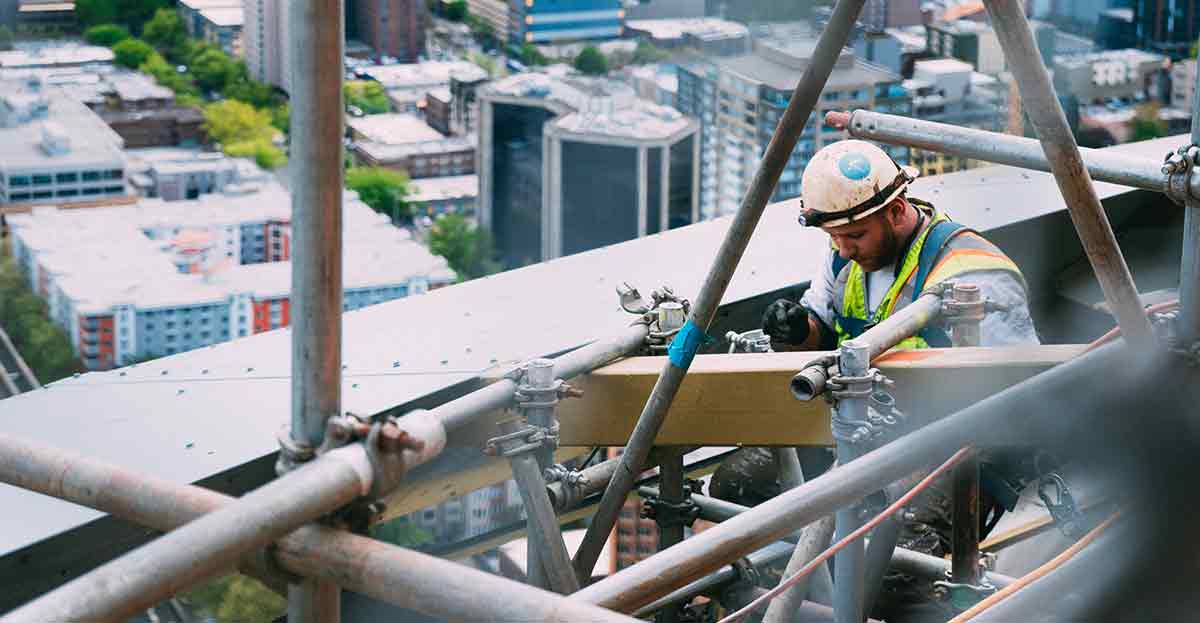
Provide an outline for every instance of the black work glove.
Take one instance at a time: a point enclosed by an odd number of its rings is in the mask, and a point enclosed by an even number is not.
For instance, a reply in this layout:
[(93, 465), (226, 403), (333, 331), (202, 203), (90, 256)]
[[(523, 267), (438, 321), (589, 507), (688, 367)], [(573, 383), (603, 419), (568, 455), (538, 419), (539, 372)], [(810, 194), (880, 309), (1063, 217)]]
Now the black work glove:
[(809, 314), (808, 309), (797, 303), (784, 299), (778, 299), (767, 307), (762, 316), (761, 327), (764, 332), (771, 337), (772, 342), (795, 345), (800, 345), (808, 339), (810, 331)]

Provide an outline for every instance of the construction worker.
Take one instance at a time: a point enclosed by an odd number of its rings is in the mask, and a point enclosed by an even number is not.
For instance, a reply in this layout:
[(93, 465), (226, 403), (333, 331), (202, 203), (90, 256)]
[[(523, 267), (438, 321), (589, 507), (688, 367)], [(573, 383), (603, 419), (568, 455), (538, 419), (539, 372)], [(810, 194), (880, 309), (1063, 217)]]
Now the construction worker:
[[(762, 330), (771, 336), (773, 346), (796, 349), (832, 349), (913, 302), (923, 292), (950, 280), (977, 285), (983, 297), (1000, 305), (987, 314), (981, 325), (981, 346), (1038, 344), (1028, 305), (1025, 283), (1016, 264), (982, 236), (958, 224), (929, 203), (909, 196), (907, 191), (916, 174), (901, 167), (879, 146), (859, 140), (846, 140), (823, 147), (810, 162), (802, 176), (802, 224), (822, 228), (831, 237), (831, 250), (800, 301), (780, 299), (768, 306), (762, 317)], [(949, 483), (940, 482), (913, 501), (911, 520), (901, 527), (900, 546), (941, 557), (949, 552), (951, 533)], [(889, 573), (872, 616), (890, 621), (943, 621), (949, 618), (946, 604), (930, 603), (931, 584), (908, 576)], [(712, 496), (735, 499), (751, 492), (763, 499), (778, 490), (769, 461), (769, 455), (760, 449), (745, 449), (721, 465), (709, 486)], [(1021, 481), (1007, 469), (990, 468), (981, 503), (985, 534), (1006, 507), (1011, 508)], [(951, 346), (946, 332), (932, 326), (899, 344), (900, 349)]]
[[(958, 224), (928, 203), (906, 195), (916, 173), (898, 166), (887, 153), (874, 144), (858, 140), (845, 140), (826, 146), (813, 157), (802, 176), (802, 223), (821, 228), (832, 238), (829, 256), (799, 302), (779, 299), (765, 309), (761, 325), (774, 344), (803, 349), (831, 348), (859, 334), (914, 301), (923, 291), (948, 280), (978, 285), (983, 297), (999, 305), (1000, 309), (987, 314), (981, 325), (981, 346), (1038, 344), (1029, 309), (1024, 281), (1016, 264), (982, 236)], [(902, 348), (951, 345), (944, 331), (932, 327), (898, 345)]]

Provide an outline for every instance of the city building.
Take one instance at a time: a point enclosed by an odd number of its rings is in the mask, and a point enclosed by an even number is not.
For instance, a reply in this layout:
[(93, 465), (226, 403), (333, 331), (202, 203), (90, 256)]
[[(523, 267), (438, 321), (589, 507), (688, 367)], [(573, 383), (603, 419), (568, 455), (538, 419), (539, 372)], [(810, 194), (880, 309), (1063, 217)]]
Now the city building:
[[(938, 21), (927, 25), (927, 52), (933, 57), (951, 57), (971, 63), (975, 71), (991, 75), (997, 75), (1006, 69), (1007, 65), (996, 34), (988, 24), (967, 19), (958, 19), (951, 21)], [(1030, 26), (1039, 50), (1048, 66), (1056, 53), (1058, 36), (1058, 30), (1048, 23), (1031, 21)]]
[(7, 82), (0, 86), (0, 144), (5, 145), (0, 161), (0, 208), (26, 208), (34, 204), (92, 202), (126, 196), (124, 143), (121, 137), (94, 112), (67, 92), (53, 87), (43, 87), (36, 80), (32, 85)]
[(654, 44), (659, 47), (669, 49), (687, 47), (697, 50), (706, 55), (716, 55), (720, 56), (743, 54), (749, 50), (750, 37), (748, 28), (740, 23), (714, 18), (698, 17), (679, 19), (654, 19), (626, 20), (625, 25), (625, 36)]
[(17, 22), (19, 27), (26, 28), (53, 28), (63, 32), (77, 31), (78, 23), (75, 13), (75, 3), (58, 0), (19, 0), (17, 11)]
[[(289, 325), (290, 255), (304, 249), (291, 249), (291, 196), (277, 185), (244, 195), (208, 195), (194, 201), (165, 203), (160, 200), (143, 200), (136, 205), (71, 211), (48, 207), (9, 217), (14, 257), (35, 292), (47, 302), (51, 319), (65, 328), (87, 369), (101, 370), (206, 346)], [(426, 291), (455, 281), (446, 263), (358, 200), (354, 193), (347, 193), (344, 210), (344, 309), (349, 310)]]
[(173, 149), (148, 149), (127, 151), (128, 159), (127, 173), (130, 185), (141, 197), (175, 201), (195, 199), (201, 195), (215, 193), (240, 194), (257, 190), (270, 182), (271, 175), (246, 158), (233, 158), (219, 152), (203, 152), (193, 149)]
[(347, 118), (347, 127), (351, 140), (350, 150), (359, 164), (387, 168), (404, 172), (412, 179), (418, 178), (465, 175), (475, 173), (475, 145), (473, 137), (445, 136), (414, 115), (403, 113), (389, 113)]
[(1161, 78), (1169, 64), (1167, 58), (1162, 55), (1135, 49), (1111, 50), (1080, 55), (1055, 56), (1053, 78), (1056, 92), (1074, 95), (1082, 105), (1100, 103), (1112, 100), (1120, 100), (1127, 103), (1150, 98), (1155, 81)]
[(634, 2), (624, 3), (627, 20), (648, 20), (694, 18), (702, 18), (706, 16), (706, 0), (655, 0), (651, 2)]
[(449, 90), (451, 99), (451, 120), (450, 125), (452, 133), (458, 135), (475, 135), (477, 130), (478, 109), (479, 107), (477, 93), (480, 87), (487, 82), (488, 78), (486, 74), (469, 75), (465, 73), (455, 73), (450, 76)]
[(108, 47), (79, 44), (75, 42), (41, 42), (32, 45), (24, 44), (13, 50), (0, 52), (0, 68), (8, 70), (15, 69), (56, 69), (110, 66), (114, 58), (113, 52)]
[(290, 88), (290, 41), (287, 9), (289, 5), (288, 0), (245, 0), (243, 16), (243, 44), (245, 61), (251, 77), (261, 82), (273, 85), (287, 92)]
[[(759, 42), (754, 53), (736, 57), (715, 59), (679, 67), (678, 109), (702, 121), (700, 211), (703, 219), (734, 213), (748, 188), (797, 82), (812, 55), (816, 43), (810, 39), (785, 43)], [(820, 99), (778, 183), (772, 202), (799, 196), (801, 174), (809, 159), (825, 144), (845, 137), (845, 133), (821, 123), (827, 111), (860, 108), (909, 115), (911, 102), (897, 74), (857, 58), (851, 49), (842, 50)], [(907, 147), (886, 147), (898, 162), (908, 162)]]
[(504, 42), (509, 40), (512, 32), (512, 21), (508, 0), (467, 0), (469, 14), (478, 18), (490, 25), (497, 41)]
[(168, 108), (146, 111), (104, 111), (99, 113), (101, 119), (121, 137), (126, 148), (130, 149), (179, 146), (184, 147), (205, 145), (208, 141), (205, 128), (206, 120), (200, 108), (173, 106)]
[(549, 43), (554, 42), (618, 38), (622, 33), (622, 25), (625, 15), (621, 0), (527, 0), (509, 4), (509, 40), (519, 43)]
[(663, 231), (698, 221), (699, 152), (698, 123), (671, 109), (639, 100), (629, 86), (607, 79), (525, 73), (487, 84), (480, 93), (479, 211), (481, 225), (492, 232), (498, 255), (506, 267), (518, 267)]
[(656, 104), (673, 108), (677, 108), (678, 82), (678, 70), (675, 65), (665, 64), (649, 64), (651, 65), (632, 66), (624, 69), (625, 77), (639, 97)]
[(916, 0), (867, 0), (863, 7), (859, 20), (864, 26), (867, 33), (879, 33), (891, 28), (913, 26), (923, 24), (922, 3)]
[(1169, 101), (1170, 107), (1187, 111), (1192, 110), (1196, 87), (1197, 75), (1197, 61), (1193, 59), (1186, 59), (1172, 63), (1170, 71), (1171, 83), (1171, 89)]
[(177, 9), (185, 29), (190, 37), (206, 41), (221, 48), (226, 53), (239, 58), (243, 56), (242, 32), (246, 5), (245, 0), (178, 0)]
[(915, 61), (928, 57), (926, 52), (927, 40), (926, 32), (923, 26), (890, 28), (882, 32), (868, 32), (853, 41), (853, 46), (856, 56), (864, 60), (883, 67), (903, 77), (911, 78)]
[(454, 176), (422, 178), (411, 182), (409, 195), (404, 198), (416, 214), (433, 218), (446, 214), (458, 214), (469, 217), (475, 217), (479, 184), (477, 175)]
[(477, 83), (488, 78), (487, 73), (476, 64), (466, 61), (428, 61), (417, 63), (406, 63), (363, 67), (356, 71), (359, 77), (377, 81), (383, 86), (395, 111), (402, 113), (417, 114), (425, 105), (424, 98), (427, 93), (443, 88), (449, 88), (453, 78), (470, 83)]
[(1112, 8), (1101, 11), (1097, 21), (1095, 40), (1100, 49), (1121, 49), (1138, 47), (1138, 34), (1133, 9), (1129, 8)]
[(1175, 60), (1187, 58), (1200, 35), (1200, 0), (1182, 0), (1166, 3), (1157, 0), (1153, 3), (1149, 0), (1131, 0), (1129, 5), (1133, 12), (1133, 20), (1136, 25), (1138, 37), (1138, 48), (1166, 55)]
[(6, 27), (11, 31), (15, 31), (17, 27), (17, 14), (19, 6), (19, 0), (0, 0), (0, 24)]
[[(1007, 86), (996, 78), (975, 72), (969, 63), (953, 59), (931, 59), (914, 62), (913, 79), (904, 81), (903, 85), (912, 98), (911, 116), (918, 119), (995, 132), (1003, 132), (1007, 123)], [(909, 162), (923, 177), (952, 172), (978, 166), (979, 162), (938, 152), (911, 148)]]
[[(356, 24), (356, 38), (372, 48), (378, 57), (389, 57), (400, 62), (413, 63), (424, 53), (424, 26), (426, 19), (426, 3), (422, 0), (351, 0), (347, 2), (348, 20)], [(349, 5), (354, 5), (352, 12)]]
[(476, 490), (413, 514), (412, 518), (415, 525), (431, 533), (436, 543), (452, 543), (476, 537), (517, 522), (525, 518), (524, 504), (514, 480), (507, 481)]
[(424, 110), (426, 123), (444, 135), (452, 135), (452, 98), (450, 90), (447, 86), (428, 92), (425, 97), (426, 106)]

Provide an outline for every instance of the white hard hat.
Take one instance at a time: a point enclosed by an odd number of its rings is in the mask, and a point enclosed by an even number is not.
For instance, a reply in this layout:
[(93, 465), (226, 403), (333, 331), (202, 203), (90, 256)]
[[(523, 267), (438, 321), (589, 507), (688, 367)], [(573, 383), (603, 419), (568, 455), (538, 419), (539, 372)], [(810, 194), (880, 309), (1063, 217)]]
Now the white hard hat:
[(899, 166), (884, 150), (871, 143), (859, 140), (844, 140), (826, 146), (816, 153), (804, 170), (801, 181), (802, 207), (801, 222), (806, 225), (827, 227), (846, 224), (866, 217), (884, 207), (903, 192), (917, 175), (916, 169)]

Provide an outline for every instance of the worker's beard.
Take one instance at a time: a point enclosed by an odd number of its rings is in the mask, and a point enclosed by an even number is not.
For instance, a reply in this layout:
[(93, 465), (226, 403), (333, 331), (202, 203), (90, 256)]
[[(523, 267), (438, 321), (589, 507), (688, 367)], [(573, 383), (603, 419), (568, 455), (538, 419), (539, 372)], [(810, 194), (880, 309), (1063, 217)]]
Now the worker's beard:
[(877, 252), (867, 257), (855, 259), (865, 272), (874, 272), (899, 261), (900, 243), (899, 236), (893, 224), (884, 218), (881, 238)]

